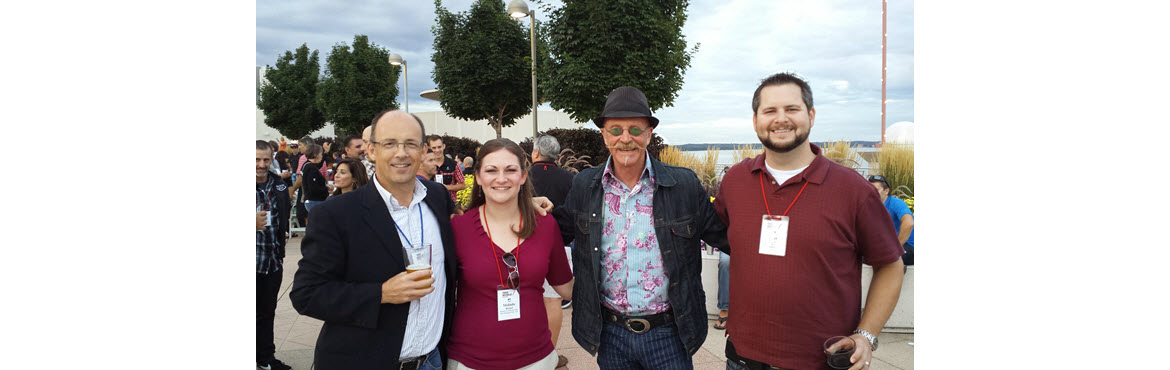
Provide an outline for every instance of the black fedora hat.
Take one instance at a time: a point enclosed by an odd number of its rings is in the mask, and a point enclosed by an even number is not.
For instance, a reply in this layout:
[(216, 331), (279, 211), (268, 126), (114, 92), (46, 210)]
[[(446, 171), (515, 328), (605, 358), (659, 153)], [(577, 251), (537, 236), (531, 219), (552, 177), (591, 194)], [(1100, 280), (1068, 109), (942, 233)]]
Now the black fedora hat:
[(598, 128), (603, 128), (606, 118), (618, 118), (643, 117), (649, 119), (649, 126), (652, 128), (658, 126), (659, 120), (652, 116), (646, 97), (643, 92), (634, 87), (628, 86), (625, 86), (614, 89), (608, 96), (605, 106), (601, 115), (593, 119)]

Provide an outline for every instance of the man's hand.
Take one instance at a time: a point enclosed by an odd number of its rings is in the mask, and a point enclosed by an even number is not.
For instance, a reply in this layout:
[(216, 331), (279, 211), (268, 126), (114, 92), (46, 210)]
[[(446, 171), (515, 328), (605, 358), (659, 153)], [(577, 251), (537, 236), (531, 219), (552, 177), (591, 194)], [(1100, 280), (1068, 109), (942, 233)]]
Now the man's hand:
[[(853, 355), (849, 358), (853, 365), (849, 370), (865, 370), (869, 369), (869, 365), (872, 358), (871, 346), (869, 340), (860, 334), (854, 334), (849, 337), (856, 343)], [(844, 340), (831, 346), (827, 351), (830, 353), (835, 352), (837, 348), (844, 344)]]
[(263, 230), (267, 221), (267, 212), (263, 211), (256, 211), (256, 230), (258, 231)]
[(537, 212), (540, 216), (544, 216), (548, 214), (553, 208), (553, 203), (546, 197), (536, 197), (532, 198), (534, 206), (537, 208)]
[[(410, 273), (402, 272), (396, 275), (382, 284), (382, 290), (381, 303), (401, 304), (417, 300), (435, 290), (432, 285), (436, 280), (431, 276), (432, 270), (427, 270), (417, 271)], [(417, 282), (416, 279), (423, 279)]]
[(281, 172), (280, 176), (282, 179), (286, 179), (290, 177), (291, 177), (291, 173), (288, 171), (286, 170)]

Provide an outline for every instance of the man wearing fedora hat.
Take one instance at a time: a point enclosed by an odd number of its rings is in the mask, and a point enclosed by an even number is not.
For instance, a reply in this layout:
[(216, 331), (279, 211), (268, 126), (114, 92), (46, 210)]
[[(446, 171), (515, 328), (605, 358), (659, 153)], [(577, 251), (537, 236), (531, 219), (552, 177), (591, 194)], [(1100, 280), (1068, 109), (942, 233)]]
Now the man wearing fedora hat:
[(602, 115), (594, 119), (611, 154), (604, 166), (586, 169), (575, 176), (564, 205), (554, 211), (566, 243), (576, 240), (572, 258), (578, 283), (574, 288), (573, 337), (587, 352), (596, 355), (601, 369), (693, 369), (691, 357), (703, 343), (707, 335), (705, 301), (701, 280), (700, 239), (721, 248), (727, 245), (726, 228), (717, 215), (705, 190), (692, 170), (662, 164), (645, 151), (659, 120), (652, 116), (645, 95), (635, 87), (618, 87), (609, 94)]

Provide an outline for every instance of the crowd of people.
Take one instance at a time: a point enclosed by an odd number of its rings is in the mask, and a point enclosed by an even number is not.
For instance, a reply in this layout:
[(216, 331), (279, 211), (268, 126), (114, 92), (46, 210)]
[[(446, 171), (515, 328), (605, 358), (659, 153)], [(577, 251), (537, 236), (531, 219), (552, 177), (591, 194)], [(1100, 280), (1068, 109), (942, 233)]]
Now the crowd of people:
[[(701, 280), (700, 241), (721, 250), (718, 329), (727, 329), (727, 369), (816, 369), (829, 367), (825, 356), (838, 349), (850, 349), (848, 369), (868, 369), (881, 330), (898, 300), (905, 265), (913, 264), (913, 217), (888, 196), (889, 182), (881, 176), (866, 178), (825, 158), (807, 138), (815, 120), (811, 88), (799, 77), (784, 73), (764, 78), (752, 97), (753, 127), (766, 151), (728, 169), (713, 203), (692, 170), (663, 164), (645, 150), (660, 120), (651, 114), (645, 95), (635, 87), (619, 87), (611, 92), (595, 123), (611, 155), (604, 164), (574, 174), (556, 166), (561, 145), (551, 136), (537, 137), (530, 154), (510, 139), (488, 140), (472, 159), (446, 155), (442, 137), (427, 134), (419, 117), (395, 109), (378, 113), (360, 136), (346, 138), (342, 151), (330, 152), (332, 142), (302, 138), (293, 146), (257, 140), (257, 365), (265, 370), (289, 368), (273, 356), (272, 321), (292, 209), (304, 205), (307, 227), (289, 297), (297, 312), (324, 321), (314, 352), (316, 369), (555, 369), (568, 361), (556, 351), (563, 308), (572, 303), (572, 337), (604, 369), (692, 369), (692, 357), (707, 338), (707, 310)], [(861, 302), (861, 263), (875, 269), (866, 303)], [(469, 207), (458, 206), (456, 193), (465, 188), (464, 175), (474, 176)]]

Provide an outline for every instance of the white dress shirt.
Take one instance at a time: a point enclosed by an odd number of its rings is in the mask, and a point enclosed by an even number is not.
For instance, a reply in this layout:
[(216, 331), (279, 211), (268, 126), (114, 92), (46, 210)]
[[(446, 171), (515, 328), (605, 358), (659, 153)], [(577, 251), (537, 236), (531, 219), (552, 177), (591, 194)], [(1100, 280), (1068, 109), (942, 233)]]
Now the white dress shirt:
[[(375, 179), (374, 183), (380, 195), (385, 202), (394, 221), (398, 226), (394, 231), (399, 237), (404, 247), (410, 244), (417, 246), (421, 243), (429, 244), (431, 249), (431, 264), (435, 290), (418, 300), (411, 302), (402, 346), (399, 359), (406, 359), (428, 354), (437, 347), (440, 338), (444, 319), (446, 282), (444, 260), (444, 248), (436, 215), (423, 201), (428, 191), (421, 182), (415, 179), (415, 186), (411, 203), (407, 206), (400, 206), (397, 200)], [(385, 227), (395, 228), (394, 224)], [(404, 232), (410, 239), (403, 237)], [(449, 216), (444, 212), (443, 217)]]

